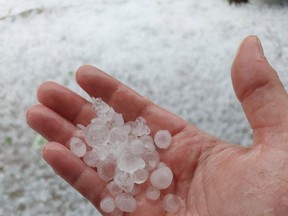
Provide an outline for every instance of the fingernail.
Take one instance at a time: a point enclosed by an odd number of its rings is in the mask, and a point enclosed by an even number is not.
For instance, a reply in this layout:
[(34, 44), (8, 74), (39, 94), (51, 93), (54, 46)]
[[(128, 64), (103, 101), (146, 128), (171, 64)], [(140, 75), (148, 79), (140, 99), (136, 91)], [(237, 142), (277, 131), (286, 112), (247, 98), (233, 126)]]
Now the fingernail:
[(260, 39), (256, 36), (255, 35), (256, 40), (256, 44), (258, 51), (258, 55), (259, 53), (260, 58), (265, 58), (265, 57), (262, 45)]
[(59, 144), (56, 144), (51, 142), (46, 144), (45, 144), (42, 149), (42, 155), (46, 161), (46, 158), (45, 157), (48, 152), (55, 151), (59, 151), (59, 152), (63, 150), (65, 147)]

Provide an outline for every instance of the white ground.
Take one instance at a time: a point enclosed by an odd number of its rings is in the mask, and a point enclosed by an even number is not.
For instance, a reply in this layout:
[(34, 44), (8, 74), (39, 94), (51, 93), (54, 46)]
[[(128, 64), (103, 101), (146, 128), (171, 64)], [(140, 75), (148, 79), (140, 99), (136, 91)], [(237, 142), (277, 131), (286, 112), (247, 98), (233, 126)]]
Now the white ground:
[[(31, 144), (37, 135), (25, 124), (25, 111), (28, 106), (36, 102), (35, 94), (38, 85), (46, 80), (56, 80), (82, 94), (73, 79), (73, 73), (81, 64), (92, 64), (108, 72), (144, 95), (148, 95), (152, 100), (211, 133), (231, 142), (247, 145), (251, 144), (251, 133), (239, 104), (235, 98), (230, 79), (230, 66), (240, 41), (249, 34), (257, 34), (262, 41), (267, 56), (279, 73), (286, 87), (288, 87), (287, 67), (288, 63), (288, 4), (269, 4), (263, 0), (254, 0), (250, 4), (237, 7), (228, 5), (224, 0), (102, 0), (73, 0), (57, 1), (29, 0), (23, 1), (1, 0), (0, 5), (0, 159), (0, 215), (25, 215), (29, 216), (50, 215), (97, 215), (97, 211), (62, 180), (56, 176), (40, 157), (40, 146)], [(8, 144), (9, 137), (13, 137), (12, 144)]]

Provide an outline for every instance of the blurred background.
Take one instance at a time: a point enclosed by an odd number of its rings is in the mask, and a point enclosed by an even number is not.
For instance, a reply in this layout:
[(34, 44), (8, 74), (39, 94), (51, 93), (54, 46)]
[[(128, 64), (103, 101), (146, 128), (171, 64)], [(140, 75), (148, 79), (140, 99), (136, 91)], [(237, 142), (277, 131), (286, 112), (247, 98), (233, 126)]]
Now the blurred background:
[(267, 57), (276, 70), (287, 89), (288, 85), (288, 4), (286, 0), (252, 0), (247, 4), (231, 5), (225, 0), (64, 0), (60, 1), (52, 0), (1, 0), (0, 5), (0, 215), (27, 216), (51, 215), (56, 216), (99, 215), (95, 209), (52, 171), (41, 158), (40, 153), (44, 140), (29, 128), (25, 122), (25, 112), (30, 105), (37, 103), (36, 96), (37, 87), (46, 80), (54, 80), (68, 87), (87, 98), (86, 94), (74, 82), (74, 72), (81, 64), (92, 64), (112, 75), (140, 93), (149, 97), (156, 103), (212, 134), (228, 141), (246, 146), (251, 145), (251, 131), (239, 104), (235, 97), (230, 77), (230, 68), (238, 46), (244, 37), (251, 34), (258, 35), (262, 42)]

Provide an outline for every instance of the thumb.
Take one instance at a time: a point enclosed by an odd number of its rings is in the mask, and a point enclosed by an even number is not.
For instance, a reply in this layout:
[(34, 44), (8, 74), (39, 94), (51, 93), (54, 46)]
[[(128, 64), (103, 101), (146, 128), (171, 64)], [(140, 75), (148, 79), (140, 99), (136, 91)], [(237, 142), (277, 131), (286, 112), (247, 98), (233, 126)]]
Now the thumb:
[[(283, 149), (286, 146), (282, 146), (281, 141), (283, 141), (285, 135), (288, 127), (288, 101), (287, 94), (276, 72), (269, 64), (265, 58), (260, 40), (255, 36), (248, 36), (242, 43), (232, 66), (232, 73), (231, 75), (235, 93), (240, 102), (252, 129), (253, 129), (253, 136), (254, 146), (262, 143), (276, 147), (276, 146)], [(286, 147), (288, 151), (288, 145)]]

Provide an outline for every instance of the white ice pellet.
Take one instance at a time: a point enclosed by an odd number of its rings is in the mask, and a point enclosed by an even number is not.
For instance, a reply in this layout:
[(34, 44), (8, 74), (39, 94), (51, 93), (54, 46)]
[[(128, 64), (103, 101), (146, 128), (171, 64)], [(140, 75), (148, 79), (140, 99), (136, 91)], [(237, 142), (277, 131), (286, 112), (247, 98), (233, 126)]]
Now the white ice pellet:
[(149, 173), (147, 169), (139, 169), (135, 171), (132, 175), (132, 177), (135, 183), (137, 184), (141, 184), (145, 182), (148, 178)]
[(110, 194), (114, 196), (118, 195), (118, 194), (122, 193), (123, 190), (114, 182), (116, 181), (111, 181), (111, 182), (107, 184), (107, 188)]
[(139, 139), (143, 142), (143, 146), (144, 145), (146, 150), (149, 151), (155, 151), (155, 146), (153, 140), (153, 138), (149, 135), (142, 135)]
[(115, 200), (116, 206), (121, 210), (125, 212), (131, 212), (135, 211), (137, 207), (137, 203), (135, 199), (132, 195), (124, 193), (119, 195), (115, 198)]
[(159, 199), (160, 195), (160, 190), (151, 186), (149, 186), (146, 190), (146, 197), (151, 200), (155, 200)]
[(118, 113), (114, 113), (113, 118), (112, 116), (111, 122), (113, 127), (119, 127), (124, 125), (124, 120), (122, 115)]
[(144, 127), (145, 119), (143, 122), (143, 118), (140, 117), (139, 116), (131, 126), (131, 133), (136, 136), (140, 136), (144, 134), (143, 127)]
[(166, 149), (170, 146), (172, 137), (171, 136), (170, 132), (167, 130), (160, 130), (155, 134), (154, 139), (154, 141), (157, 147), (161, 149)]
[(115, 112), (115, 111), (111, 106), (110, 108), (106, 114), (106, 119), (107, 121), (111, 121), (113, 119)]
[[(106, 197), (101, 201), (100, 206), (102, 210), (112, 216), (123, 216), (125, 212), (133, 212), (137, 207), (137, 203), (134, 197), (145, 188), (146, 199), (155, 200), (159, 199), (161, 194), (160, 190), (168, 188), (171, 184), (173, 179), (173, 174), (171, 170), (167, 165), (160, 161), (160, 156), (157, 150), (158, 148), (165, 149), (169, 147), (172, 138), (168, 130), (163, 130), (159, 131), (155, 134), (154, 139), (150, 136), (150, 129), (146, 123), (146, 120), (142, 117), (138, 117), (135, 121), (125, 122), (122, 114), (116, 113), (114, 109), (107, 104), (101, 98), (92, 98), (92, 103), (96, 113), (96, 117), (91, 120), (89, 126), (78, 125), (79, 130), (70, 141), (70, 150), (79, 157), (83, 157), (83, 161), (90, 167), (96, 167), (99, 178), (107, 182), (106, 190), (111, 197)], [(163, 203), (165, 210), (173, 212), (180, 208), (178, 204), (179, 199), (171, 194), (171, 196), (165, 196)], [(149, 179), (152, 186), (147, 186), (147, 179)], [(89, 151), (87, 153), (86, 144)]]
[(120, 209), (116, 208), (112, 213), (111, 212), (109, 216), (124, 216), (124, 214)]
[(165, 196), (163, 200), (163, 206), (165, 210), (171, 213), (177, 213), (180, 209), (181, 204), (180, 199), (176, 196), (172, 194), (169, 194), (165, 195)]
[(129, 142), (130, 152), (135, 155), (139, 155), (144, 153), (145, 149), (145, 146), (144, 146), (142, 141), (139, 139), (136, 138), (134, 139)]
[(100, 146), (96, 146), (91, 150), (97, 155), (97, 159), (98, 157), (101, 162), (103, 160), (106, 159), (109, 154), (109, 148), (108, 150), (107, 146), (102, 146), (98, 145)]
[(100, 205), (100, 207), (103, 212), (110, 213), (114, 211), (115, 209), (116, 208), (114, 199), (111, 197), (105, 197), (105, 198), (101, 200)]
[(152, 169), (156, 168), (157, 164), (159, 163), (160, 159), (159, 153), (156, 151), (147, 151), (149, 152), (144, 152), (142, 155), (142, 157), (146, 164), (146, 167), (151, 170), (154, 170)]
[(94, 146), (105, 144), (108, 139), (109, 131), (107, 127), (102, 125), (98, 125), (90, 124), (85, 130), (85, 139), (86, 143), (92, 147), (96, 147)]
[(98, 163), (99, 163), (100, 159), (96, 153), (97, 152), (89, 151), (88, 152), (87, 151), (83, 157), (83, 160), (88, 166), (93, 167), (97, 167)]
[(128, 133), (120, 127), (116, 127), (112, 129), (111, 130), (109, 133), (109, 142), (113, 144), (123, 143), (127, 143), (128, 141)]
[(150, 134), (151, 130), (150, 129), (147, 125), (144, 125), (143, 129), (141, 130), (143, 130), (143, 134), (146, 135)]
[(105, 181), (109, 181), (113, 179), (115, 175), (115, 170), (116, 166), (115, 161), (109, 158), (106, 158), (106, 159), (99, 162), (97, 169), (98, 174), (101, 179)]
[(104, 114), (108, 112), (110, 107), (109, 106), (109, 105), (104, 102), (101, 98), (92, 98), (93, 107), (94, 107), (97, 112), (97, 114), (98, 116)]
[(86, 146), (84, 142), (80, 139), (76, 137), (72, 137), (70, 141), (70, 150), (78, 157), (83, 157), (86, 152)]
[(130, 174), (121, 171), (117, 173), (116, 174), (114, 178), (115, 183), (122, 189), (126, 192), (128, 192), (128, 193), (132, 191), (134, 186), (134, 182), (130, 175)]
[(126, 132), (128, 135), (131, 131), (131, 126), (129, 125), (123, 125), (122, 128), (122, 130)]
[(117, 160), (117, 162), (116, 162), (119, 169), (126, 172), (132, 173), (139, 169), (141, 169), (145, 167), (145, 162), (142, 158), (137, 155), (132, 154), (130, 151), (125, 151), (127, 152), (123, 152)]
[(141, 192), (142, 190), (140, 186), (136, 184), (134, 184), (134, 186), (131, 192), (129, 193), (133, 196), (135, 196)]
[(170, 168), (168, 167), (160, 167), (153, 171), (150, 177), (151, 184), (156, 188), (161, 190), (164, 189), (168, 188), (170, 186), (173, 179), (173, 174)]

